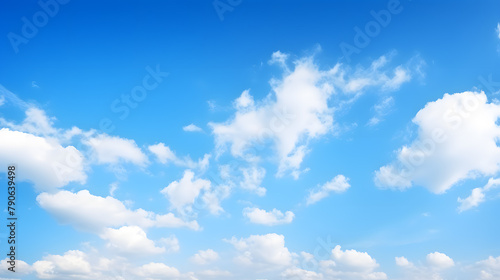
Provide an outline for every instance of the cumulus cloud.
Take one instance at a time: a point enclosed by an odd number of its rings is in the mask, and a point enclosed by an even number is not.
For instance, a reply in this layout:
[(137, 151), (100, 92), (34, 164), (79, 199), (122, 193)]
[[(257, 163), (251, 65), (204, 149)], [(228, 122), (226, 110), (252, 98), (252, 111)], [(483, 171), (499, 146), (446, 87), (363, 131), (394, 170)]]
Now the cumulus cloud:
[(92, 267), (87, 256), (84, 252), (77, 250), (71, 250), (62, 255), (48, 255), (43, 258), (43, 260), (37, 261), (33, 264), (33, 268), (38, 278), (43, 279), (91, 279), (99, 274), (92, 272)]
[(233, 259), (236, 263), (247, 267), (251, 267), (260, 270), (279, 269), (288, 266), (292, 263), (292, 255), (285, 246), (284, 236), (273, 233), (269, 234), (263, 235), (251, 235), (250, 237), (238, 239), (234, 237), (230, 240), (226, 240), (233, 245), (238, 252), (238, 255)]
[(436, 101), (427, 103), (425, 107), (418, 112), (413, 121), (418, 127), (418, 138), (408, 146), (404, 146), (397, 152), (397, 161), (382, 167), (376, 172), (375, 181), (378, 186), (383, 187), (405, 189), (417, 184), (423, 186), (435, 193), (443, 193), (461, 180), (496, 174), (500, 169), (500, 148), (496, 143), (500, 134), (500, 130), (496, 123), (500, 113), (500, 105), (488, 102), (484, 92), (465, 92), (453, 94), (446, 94)]
[(137, 145), (134, 140), (122, 138), (115, 136), (111, 136), (104, 134), (98, 134), (100, 135), (83, 140), (83, 143), (91, 148), (92, 154), (98, 164), (108, 164), (115, 165), (121, 163), (130, 163), (144, 167), (148, 162), (147, 157)]
[(454, 266), (454, 262), (450, 257), (445, 254), (439, 252), (435, 252), (427, 255), (426, 259), (428, 264), (433, 267), (441, 269), (445, 269)]
[(485, 201), (485, 193), (491, 190), (500, 186), (500, 178), (494, 179), (495, 178), (490, 178), (485, 186), (481, 188), (475, 188), (471, 191), (471, 195), (464, 199), (460, 198), (456, 199), (460, 204), (459, 208), (458, 206), (458, 211), (461, 212), (465, 211), (478, 206), (480, 204)]
[(209, 191), (211, 188), (211, 182), (207, 180), (201, 179), (194, 179), (194, 173), (190, 170), (185, 170), (183, 177), (179, 181), (175, 181), (171, 183), (161, 191), (169, 201), (172, 209), (176, 209), (179, 213), (184, 214), (192, 212), (192, 206), (202, 191)]
[(436, 280), (443, 280), (443, 273), (445, 272), (455, 265), (454, 261), (449, 257), (445, 254), (438, 252), (427, 254), (426, 258), (426, 262), (424, 264), (416, 265), (414, 264), (404, 257), (396, 257), (395, 260), (397, 265), (401, 268), (404, 273), (404, 279), (413, 280), (429, 279)]
[(181, 274), (178, 269), (166, 265), (162, 263), (156, 263), (152, 262), (144, 265), (138, 268), (135, 273), (138, 276), (142, 277), (142, 279), (175, 279), (181, 276)]
[(206, 249), (208, 250), (199, 250), (195, 255), (191, 257), (191, 261), (196, 264), (201, 265), (203, 265), (211, 263), (216, 261), (220, 258), (218, 253), (211, 249)]
[(345, 192), (346, 190), (350, 188), (349, 179), (342, 175), (336, 175), (333, 179), (326, 183), (320, 186), (313, 190), (310, 190), (309, 195), (307, 198), (307, 205), (313, 204), (326, 197), (332, 192), (339, 193)]
[(100, 235), (101, 238), (109, 242), (105, 245), (112, 250), (122, 254), (126, 254), (130, 255), (134, 254), (141, 255), (147, 255), (158, 254), (166, 252), (166, 249), (163, 247), (157, 247), (154, 241), (150, 240), (147, 236), (144, 230), (137, 226), (124, 226), (118, 229), (108, 228), (103, 231)]
[(236, 111), (233, 117), (222, 123), (211, 122), (209, 125), (215, 137), (216, 145), (219, 154), (223, 153), (228, 147), (233, 156), (253, 161), (258, 157), (250, 149), (271, 142), (276, 153), (279, 163), (277, 174), (279, 176), (289, 173), (296, 178), (303, 172), (301, 165), (304, 158), (310, 149), (308, 143), (312, 140), (325, 135), (333, 130), (333, 107), (329, 106), (328, 102), (333, 93), (337, 90), (348, 95), (357, 94), (370, 87), (378, 87), (384, 90), (394, 90), (411, 79), (410, 71), (402, 66), (397, 67), (390, 73), (383, 69), (389, 61), (385, 56), (373, 62), (369, 69), (359, 68), (353, 71), (339, 63), (329, 70), (320, 70), (311, 57), (295, 60), (293, 71), (286, 68), (287, 55), (277, 51), (272, 57), (270, 62), (280, 64), (284, 69), (283, 78), (271, 80), (272, 93), (262, 100), (255, 102), (247, 89), (234, 102)]
[(367, 252), (359, 252), (355, 250), (342, 250), (338, 244), (331, 252), (330, 260), (326, 260), (320, 261), (320, 269), (325, 275), (336, 278), (345, 279), (387, 279), (387, 275), (383, 272), (378, 272), (374, 271), (380, 266)]
[(252, 208), (248, 207), (243, 210), (243, 215), (248, 218), (251, 223), (260, 224), (270, 226), (283, 224), (287, 224), (292, 222), (295, 216), (293, 212), (287, 211), (284, 213), (276, 209), (274, 209), (268, 212), (268, 211), (254, 207)]
[(91, 195), (88, 190), (83, 190), (76, 193), (65, 191), (61, 191), (54, 194), (42, 193), (37, 196), (37, 200), (40, 206), (55, 217), (61, 223), (66, 224), (70, 224), (81, 230), (96, 232), (100, 232), (103, 228), (127, 225), (131, 226), (150, 227), (170, 227), (174, 228), (183, 227), (198, 230), (199, 226), (196, 221), (186, 222), (176, 217), (171, 213), (160, 215), (140, 209), (134, 210), (128, 209), (121, 201), (109, 196), (105, 197)]
[(199, 169), (204, 170), (208, 167), (210, 158), (210, 154), (205, 154), (203, 158), (201, 158), (196, 162), (192, 160), (188, 155), (182, 158), (177, 157), (173, 151), (167, 146), (163, 143), (159, 143), (154, 145), (150, 145), (148, 148), (149, 151), (155, 155), (157, 159), (160, 163), (165, 164), (171, 162), (177, 166), (189, 168), (194, 169)]
[(476, 263), (476, 267), (479, 268), (479, 279), (499, 279), (500, 277), (500, 256), (498, 257), (489, 256), (486, 260), (482, 260)]
[(193, 124), (189, 124), (189, 125), (183, 127), (183, 130), (187, 132), (199, 132), (204, 131), (201, 128)]
[(46, 138), (18, 131), (13, 131), (7, 128), (2, 128), (0, 131), (0, 165), (7, 166), (12, 164), (22, 166), (24, 171), (17, 174), (17, 178), (22, 181), (31, 181), (38, 190), (53, 190), (64, 186), (71, 182), (85, 183), (87, 176), (84, 170), (84, 160), (83, 156), (75, 147), (71, 146), (63, 147), (54, 139)]
[(295, 267), (291, 268), (289, 268), (282, 272), (281, 276), (286, 279), (291, 279), (310, 280), (320, 280), (324, 279), (322, 274), (316, 272), (303, 269)]

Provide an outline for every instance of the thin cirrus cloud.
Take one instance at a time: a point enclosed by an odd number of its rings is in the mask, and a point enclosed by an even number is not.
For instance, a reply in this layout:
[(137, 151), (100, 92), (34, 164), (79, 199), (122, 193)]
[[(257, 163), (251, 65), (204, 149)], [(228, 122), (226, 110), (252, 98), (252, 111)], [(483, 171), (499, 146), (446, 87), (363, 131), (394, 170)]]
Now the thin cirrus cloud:
[(419, 126), (417, 139), (408, 146), (401, 147), (398, 151), (397, 158), (393, 163), (383, 166), (376, 172), (375, 181), (379, 187), (405, 189), (415, 185), (422, 185), (434, 193), (443, 193), (457, 183), (463, 180), (479, 176), (492, 176), (500, 170), (500, 149), (497, 145), (497, 140), (500, 135), (500, 128), (496, 123), (500, 113), (500, 105), (488, 102), (484, 92), (463, 92), (452, 94), (446, 94), (440, 99), (429, 103), (417, 113), (412, 122)]

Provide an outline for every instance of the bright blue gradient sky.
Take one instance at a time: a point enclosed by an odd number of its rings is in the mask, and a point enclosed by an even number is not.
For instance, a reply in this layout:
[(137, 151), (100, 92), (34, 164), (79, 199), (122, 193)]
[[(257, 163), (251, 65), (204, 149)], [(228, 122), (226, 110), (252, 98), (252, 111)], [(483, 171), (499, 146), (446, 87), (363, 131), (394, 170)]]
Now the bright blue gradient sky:
[[(499, 138), (500, 93), (500, 4), (495, 1), (293, 1), (66, 1), (6, 1), (0, 4), (0, 54), (0, 183), (6, 185), (7, 164), (17, 164), (18, 258), (18, 273), (10, 273), (4, 261), (0, 279), (425, 279), (500, 279), (499, 198), (500, 149), (496, 145)], [(7, 233), (3, 228), (0, 251), (5, 258)], [(372, 35), (361, 46), (359, 30), (364, 34), (371, 29)], [(46, 19), (32, 30), (27, 26)], [(2, 190), (0, 204), (8, 201)], [(386, 21), (376, 24), (376, 14)], [(346, 53), (346, 45), (357, 52)]]

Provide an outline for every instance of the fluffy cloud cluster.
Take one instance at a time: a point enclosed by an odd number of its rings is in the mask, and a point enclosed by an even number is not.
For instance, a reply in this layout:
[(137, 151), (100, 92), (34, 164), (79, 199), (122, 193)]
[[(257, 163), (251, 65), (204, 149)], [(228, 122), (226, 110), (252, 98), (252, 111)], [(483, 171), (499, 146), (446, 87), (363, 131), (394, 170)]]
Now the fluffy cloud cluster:
[(324, 135), (331, 131), (333, 127), (333, 107), (329, 106), (328, 102), (333, 93), (337, 91), (348, 95), (359, 94), (368, 87), (378, 87), (384, 90), (394, 90), (411, 79), (411, 71), (402, 66), (396, 67), (389, 75), (384, 68), (389, 60), (384, 56), (374, 61), (368, 69), (359, 68), (353, 71), (339, 63), (329, 70), (320, 70), (311, 58), (303, 58), (294, 62), (294, 69), (290, 70), (287, 66), (288, 55), (276, 51), (269, 62), (278, 64), (283, 68), (284, 74), (281, 79), (275, 79), (271, 80), (272, 93), (262, 100), (256, 102), (250, 94), (249, 90), (245, 90), (234, 102), (236, 112), (232, 118), (223, 123), (208, 123), (215, 137), (217, 147), (220, 154), (229, 146), (231, 155), (253, 161), (257, 159), (257, 155), (250, 148), (259, 148), (270, 140), (277, 155), (279, 163), (277, 175), (281, 176), (288, 172), (296, 178), (302, 173), (301, 166), (304, 157), (309, 150), (308, 144), (311, 140)]
[(199, 265), (203, 265), (211, 263), (217, 261), (219, 258), (219, 254), (213, 250), (211, 249), (207, 249), (209, 250), (199, 250), (191, 259), (191, 261)]
[(413, 121), (418, 127), (418, 138), (408, 146), (404, 146), (398, 151), (397, 160), (390, 164), (382, 167), (376, 172), (375, 181), (381, 187), (399, 188), (403, 189), (416, 185), (424, 186), (434, 193), (443, 193), (459, 181), (480, 176), (490, 176), (496, 174), (500, 169), (500, 149), (497, 145), (497, 141), (500, 135), (500, 128), (497, 124), (497, 120), (500, 116), (500, 105), (488, 102), (484, 92), (465, 92), (453, 94), (445, 94), (441, 99), (429, 103), (417, 113)]
[(421, 265), (416, 265), (404, 257), (396, 257), (395, 259), (396, 265), (402, 268), (404, 273), (404, 279), (415, 280), (425, 279), (442, 280), (442, 274), (452, 267), (455, 267), (455, 262), (450, 257), (443, 253), (437, 252), (429, 253), (426, 257), (426, 262)]

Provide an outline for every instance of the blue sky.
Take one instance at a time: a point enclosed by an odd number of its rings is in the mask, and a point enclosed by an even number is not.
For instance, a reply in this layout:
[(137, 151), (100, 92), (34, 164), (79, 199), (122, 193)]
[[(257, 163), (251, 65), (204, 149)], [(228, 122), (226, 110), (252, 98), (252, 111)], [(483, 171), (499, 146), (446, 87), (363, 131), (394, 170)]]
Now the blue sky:
[[(7, 183), (7, 165), (17, 165), (17, 273), (9, 272), (3, 259), (0, 279), (467, 279), (500, 279), (500, 252), (498, 216), (500, 158), (498, 118), (500, 114), (500, 27), (499, 4), (494, 1), (467, 2), (463, 1), (256, 1), (234, 0), (198, 1), (39, 1), (4, 1), (0, 10), (2, 66), (0, 72), (0, 181)], [(0, 251), (6, 258), (8, 234), (3, 228)], [(6, 191), (0, 197), (7, 206)]]

